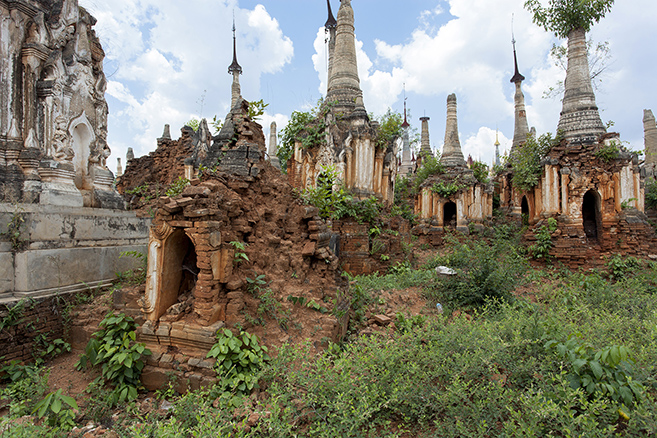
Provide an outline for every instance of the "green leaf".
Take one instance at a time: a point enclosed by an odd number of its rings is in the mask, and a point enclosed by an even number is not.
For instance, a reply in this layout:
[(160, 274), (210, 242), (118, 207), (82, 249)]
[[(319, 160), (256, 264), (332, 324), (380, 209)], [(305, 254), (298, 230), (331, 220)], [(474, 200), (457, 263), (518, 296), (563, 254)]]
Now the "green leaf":
[(603, 374), (603, 370), (599, 362), (595, 361), (591, 361), (590, 360), (589, 365), (597, 380), (598, 379), (599, 380)]

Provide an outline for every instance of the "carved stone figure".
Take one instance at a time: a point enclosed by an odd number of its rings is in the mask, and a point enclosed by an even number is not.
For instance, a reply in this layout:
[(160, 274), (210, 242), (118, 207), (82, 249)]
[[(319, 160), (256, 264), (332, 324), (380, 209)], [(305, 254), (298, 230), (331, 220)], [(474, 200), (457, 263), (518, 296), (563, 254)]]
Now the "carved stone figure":
[(67, 129), (67, 122), (65, 118), (60, 116), (55, 121), (55, 129), (52, 142), (53, 148), (52, 154), (54, 159), (61, 162), (71, 162), (75, 154), (74, 151), (70, 145), (70, 141)]

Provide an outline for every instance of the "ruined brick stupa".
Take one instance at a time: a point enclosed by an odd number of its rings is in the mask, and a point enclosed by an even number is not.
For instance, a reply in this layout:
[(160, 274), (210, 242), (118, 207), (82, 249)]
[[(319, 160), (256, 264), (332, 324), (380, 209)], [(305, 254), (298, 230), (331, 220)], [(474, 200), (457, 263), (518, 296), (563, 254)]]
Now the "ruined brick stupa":
[(521, 192), (508, 185), (504, 193), (511, 192), (510, 200), (514, 209), (520, 207), (529, 224), (542, 225), (542, 219), (553, 217), (557, 219), (558, 228), (555, 234), (554, 255), (564, 262), (579, 264), (600, 262), (605, 254), (614, 253), (645, 255), (655, 251), (655, 236), (644, 215), (644, 189), (637, 156), (623, 149), (618, 133), (607, 133), (599, 114), (591, 84), (586, 48), (586, 34), (582, 28), (570, 30), (568, 48), (568, 62), (563, 104), (558, 127), (559, 144), (553, 146), (541, 163), (543, 171), (538, 184), (529, 192)]

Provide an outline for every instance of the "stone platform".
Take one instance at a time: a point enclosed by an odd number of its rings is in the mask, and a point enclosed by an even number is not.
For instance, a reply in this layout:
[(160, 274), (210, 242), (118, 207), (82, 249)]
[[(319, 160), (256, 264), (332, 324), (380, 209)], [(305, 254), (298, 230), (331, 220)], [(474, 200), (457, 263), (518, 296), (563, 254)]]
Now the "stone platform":
[(12, 249), (12, 243), (7, 235), (0, 235), (0, 301), (10, 301), (24, 297), (40, 297), (103, 286), (108, 284), (116, 277), (116, 273), (137, 267), (140, 262), (133, 257), (120, 257), (121, 252), (134, 251), (146, 253), (150, 218), (138, 218), (135, 213), (116, 210), (25, 204), (4, 204), (0, 205), (0, 233), (5, 233), (13, 217), (19, 214), (24, 221), (20, 230), (21, 247)]

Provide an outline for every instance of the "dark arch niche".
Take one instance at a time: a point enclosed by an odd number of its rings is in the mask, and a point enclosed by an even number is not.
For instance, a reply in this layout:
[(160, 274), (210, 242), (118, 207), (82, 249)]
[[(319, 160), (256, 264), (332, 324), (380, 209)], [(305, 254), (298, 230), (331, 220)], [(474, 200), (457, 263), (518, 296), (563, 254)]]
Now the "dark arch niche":
[(588, 190), (583, 197), (582, 210), (582, 214), (583, 226), (586, 237), (590, 239), (598, 239), (598, 235), (600, 226), (600, 203), (598, 194), (593, 190)]
[(529, 215), (530, 213), (528, 201), (526, 196), (523, 196), (521, 203), (521, 210), (522, 224), (525, 225), (529, 225)]
[(443, 209), (443, 221), (444, 227), (452, 228), (456, 228), (457, 222), (457, 207), (454, 202), (448, 201), (450, 202), (445, 203)]
[(160, 284), (160, 288), (154, 313), (155, 319), (159, 319), (167, 310), (170, 307), (178, 302), (181, 295), (189, 295), (194, 289), (199, 270), (196, 261), (196, 252), (193, 243), (182, 229), (177, 229), (164, 242), (162, 253), (163, 257), (162, 264)]

